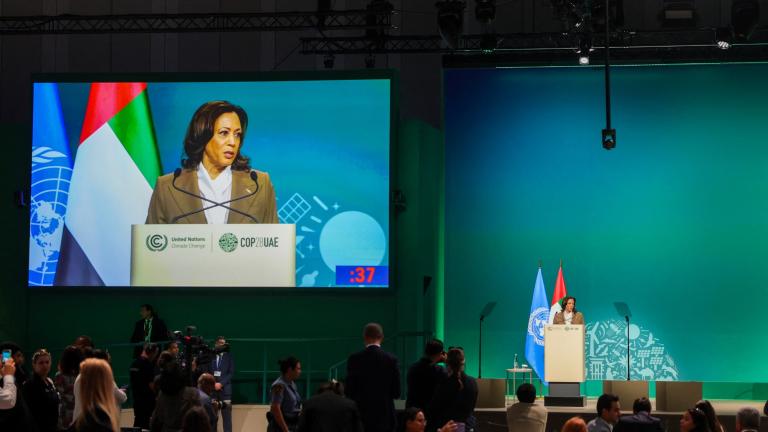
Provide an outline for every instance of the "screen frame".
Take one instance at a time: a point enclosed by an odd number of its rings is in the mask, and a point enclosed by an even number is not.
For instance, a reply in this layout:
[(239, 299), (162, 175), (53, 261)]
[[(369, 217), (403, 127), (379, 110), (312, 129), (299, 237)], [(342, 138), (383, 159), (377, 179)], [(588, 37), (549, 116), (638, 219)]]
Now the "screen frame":
[[(326, 293), (337, 294), (346, 292), (357, 295), (370, 295), (377, 296), (395, 294), (397, 277), (399, 273), (395, 251), (397, 247), (393, 198), (396, 188), (394, 175), (399, 139), (399, 73), (393, 69), (374, 70), (328, 71), (291, 71), (198, 73), (194, 72), (126, 73), (40, 73), (31, 75), (29, 99), (30, 115), (28, 140), (30, 147), (25, 153), (25, 163), (29, 170), (24, 178), (24, 186), (28, 196), (31, 188), (31, 147), (32, 143), (34, 84), (41, 83), (136, 82), (218, 82), (343, 81), (385, 79), (389, 81), (389, 113), (390, 117), (389, 138), (389, 183), (387, 192), (388, 216), (387, 250), (388, 260), (388, 287), (352, 287), (338, 286), (319, 288), (285, 287), (246, 287), (218, 286), (204, 287), (182, 286), (139, 287), (127, 286), (36, 286), (25, 283), (27, 292), (44, 293), (54, 293), (73, 292), (88, 293), (117, 291), (122, 292), (151, 293), (188, 292), (201, 293), (213, 288), (218, 292), (279, 294), (284, 295), (310, 295)], [(25, 254), (25, 273), (29, 271), (29, 239), (31, 223), (29, 210), (25, 213), (26, 238), (24, 250)]]

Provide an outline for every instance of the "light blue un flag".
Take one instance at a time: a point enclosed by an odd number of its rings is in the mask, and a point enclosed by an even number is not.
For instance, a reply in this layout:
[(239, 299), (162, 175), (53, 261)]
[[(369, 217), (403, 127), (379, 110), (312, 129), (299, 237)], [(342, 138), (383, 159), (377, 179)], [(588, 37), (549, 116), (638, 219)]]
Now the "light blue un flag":
[(541, 268), (539, 268), (535, 284), (530, 312), (528, 323), (525, 350), (525, 357), (528, 363), (538, 377), (540, 378), (544, 385), (549, 385), (544, 380), (544, 327), (548, 324), (549, 308), (545, 288), (542, 276)]
[(72, 162), (60, 102), (57, 85), (52, 83), (35, 83), (33, 90), (32, 164), (30, 198), (30, 238), (28, 280), (29, 286), (49, 286), (53, 284), (58, 261), (68, 198), (69, 185), (72, 174)]

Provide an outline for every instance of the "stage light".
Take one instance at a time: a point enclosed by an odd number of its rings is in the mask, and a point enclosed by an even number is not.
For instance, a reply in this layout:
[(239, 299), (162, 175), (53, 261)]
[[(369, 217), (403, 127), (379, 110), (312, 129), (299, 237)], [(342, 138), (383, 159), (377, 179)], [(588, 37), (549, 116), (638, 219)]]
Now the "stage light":
[(732, 45), (733, 34), (730, 28), (717, 28), (716, 30), (715, 41), (718, 48), (725, 50), (730, 49)]
[(489, 24), (494, 21), (496, 14), (496, 4), (495, 0), (476, 0), (475, 12), (475, 16), (476, 20), (480, 22), (485, 24)]
[(590, 34), (579, 34), (578, 36), (576, 52), (578, 56), (578, 60), (580, 65), (589, 65), (590, 63), (589, 54), (594, 50), (592, 46), (592, 38)]
[(760, 8), (757, 0), (734, 0), (731, 12), (731, 23), (736, 40), (741, 41), (745, 41), (749, 39), (752, 33), (758, 25), (760, 17)]
[(375, 55), (371, 53), (366, 56), (364, 62), (365, 60), (365, 67), (369, 69), (375, 68), (376, 59)]
[(663, 27), (672, 28), (688, 28), (696, 26), (697, 16), (693, 1), (689, 0), (664, 0), (664, 4), (661, 17)]
[(615, 129), (602, 129), (602, 145), (605, 150), (610, 150), (616, 147), (616, 133)]
[(463, 14), (467, 4), (461, 0), (444, 0), (435, 4), (438, 10), (437, 17), (439, 33), (450, 49), (457, 49), (459, 45), (459, 40), (463, 32)]
[(334, 66), (335, 60), (335, 56), (332, 54), (327, 54), (324, 56), (323, 63), (325, 68), (328, 69), (332, 69)]

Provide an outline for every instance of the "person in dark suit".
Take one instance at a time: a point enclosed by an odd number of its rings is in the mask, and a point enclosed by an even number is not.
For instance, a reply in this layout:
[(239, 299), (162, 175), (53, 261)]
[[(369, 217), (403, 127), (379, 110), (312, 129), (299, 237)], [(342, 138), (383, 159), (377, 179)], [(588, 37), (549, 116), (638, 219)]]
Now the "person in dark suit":
[(140, 308), (140, 313), (141, 319), (136, 322), (134, 328), (130, 341), (131, 343), (140, 344), (135, 347), (134, 352), (134, 359), (140, 357), (144, 344), (170, 340), (170, 334), (164, 321), (157, 316), (152, 305), (148, 304), (143, 304)]
[(620, 417), (618, 422), (612, 432), (663, 432), (664, 430), (661, 419), (651, 416), (651, 403), (647, 398), (643, 397), (634, 401), (633, 406), (633, 415)]
[(344, 389), (342, 384), (334, 380), (321, 385), (316, 395), (305, 402), (300, 415), (296, 432), (363, 432), (363, 425), (355, 402), (344, 397)]
[(216, 354), (211, 363), (211, 372), (216, 381), (215, 389), (218, 393), (218, 400), (223, 401), (224, 405), (221, 410), (221, 414), (224, 432), (232, 432), (232, 408), (231, 404), (232, 396), (232, 378), (234, 374), (234, 362), (225, 338), (219, 335), (215, 342), (215, 352)]
[(437, 430), (439, 426), (451, 421), (458, 423), (464, 423), (466, 430), (471, 430), (475, 425), (474, 410), (478, 396), (478, 387), (475, 379), (464, 372), (465, 358), (463, 350), (458, 348), (453, 348), (448, 351), (446, 363), (450, 373), (438, 386), (425, 412), (428, 422), (425, 430), (432, 432)]
[(396, 417), (393, 399), (400, 398), (400, 373), (398, 361), (394, 355), (384, 351), (381, 347), (384, 335), (381, 325), (374, 323), (368, 323), (364, 329), (365, 349), (348, 357), (346, 382), (347, 394), (356, 403), (360, 412), (365, 432), (392, 432), (396, 426)]
[(432, 397), (438, 385), (447, 375), (445, 369), (437, 363), (446, 361), (446, 355), (442, 341), (435, 339), (430, 341), (426, 344), (423, 357), (409, 368), (407, 375), (407, 391), (406, 408), (413, 407), (424, 409)]

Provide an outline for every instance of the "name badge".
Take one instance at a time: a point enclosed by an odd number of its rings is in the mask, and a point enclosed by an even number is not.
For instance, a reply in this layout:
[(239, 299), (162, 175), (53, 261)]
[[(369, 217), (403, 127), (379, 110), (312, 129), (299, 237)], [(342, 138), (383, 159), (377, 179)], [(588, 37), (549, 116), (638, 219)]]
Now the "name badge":
[(214, 377), (220, 377), (221, 375), (221, 371), (214, 371)]

